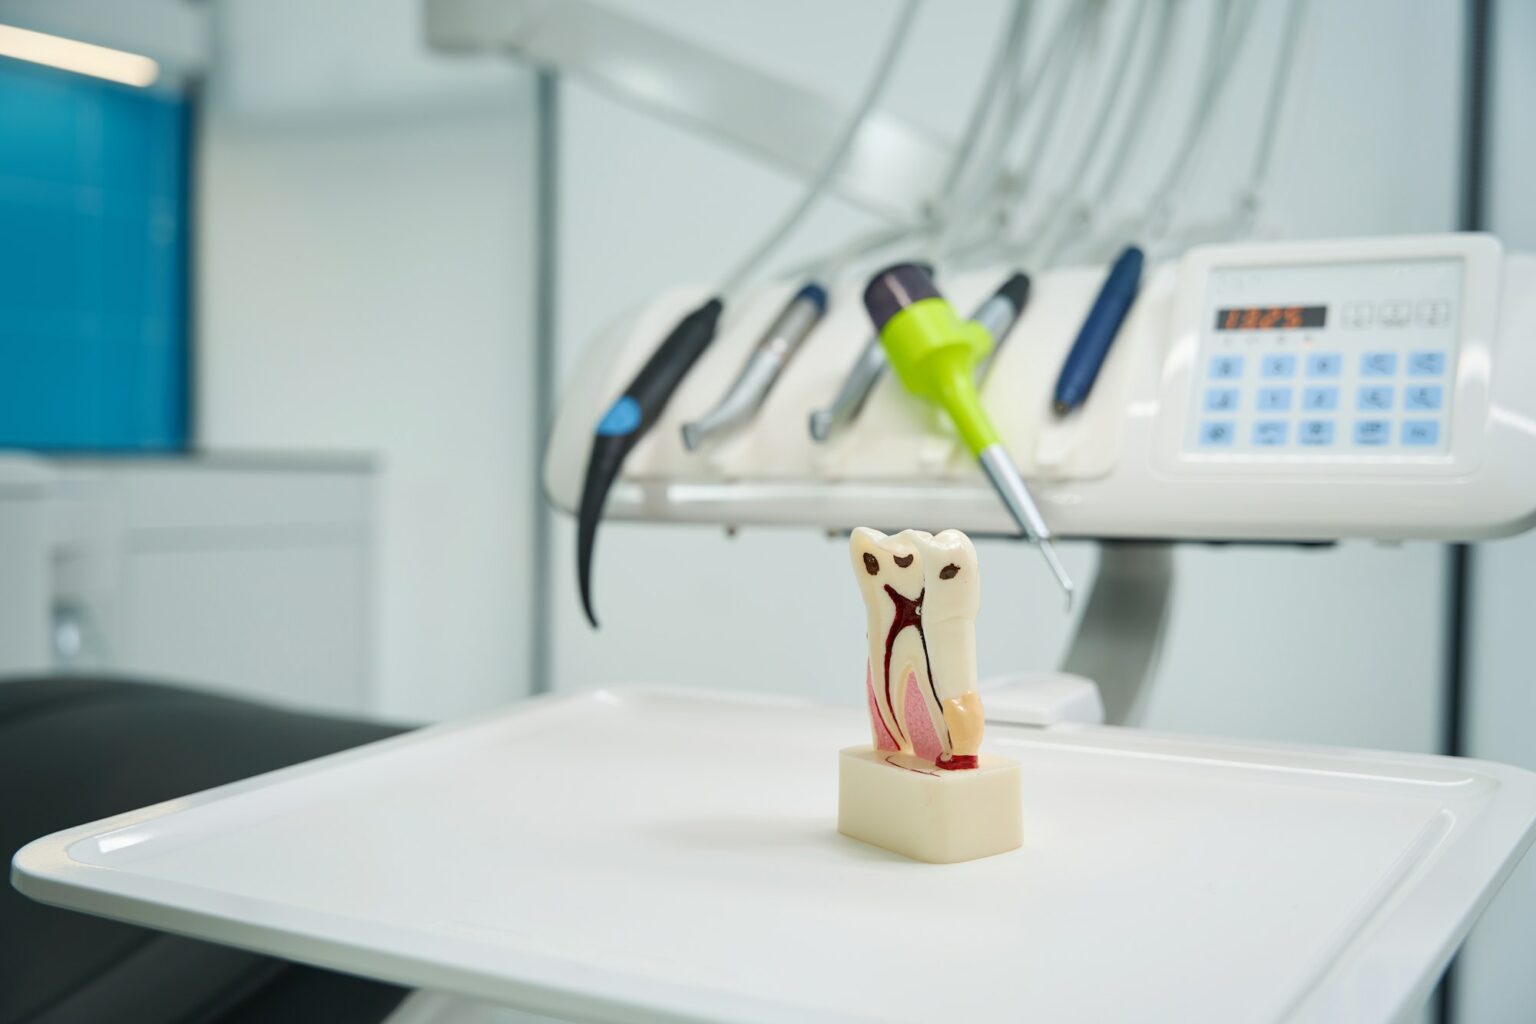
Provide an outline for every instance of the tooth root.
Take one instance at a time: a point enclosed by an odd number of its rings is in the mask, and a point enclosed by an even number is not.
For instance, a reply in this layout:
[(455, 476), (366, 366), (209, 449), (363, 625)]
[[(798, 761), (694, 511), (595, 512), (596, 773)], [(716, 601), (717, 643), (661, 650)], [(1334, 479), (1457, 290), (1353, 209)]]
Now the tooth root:
[(915, 611), (924, 584), (921, 560), (905, 535), (891, 537), (866, 527), (854, 530), (850, 542), (851, 566), (867, 609), (869, 691), (874, 710), (872, 723), (877, 749), (880, 745), (882, 727), (904, 752), (912, 749), (904, 712), (904, 691), (909, 673), (915, 672), (926, 680), (926, 664), (922, 652), (922, 639)]
[(924, 566), (923, 625), (927, 650), (928, 682), (932, 690), (933, 712), (944, 722), (941, 732), (946, 754), (971, 755), (978, 753), (982, 738), (984, 715), (977, 689), (975, 623), (980, 601), (980, 581), (976, 552), (969, 538), (958, 530), (946, 530), (936, 535), (913, 534), (911, 540)]

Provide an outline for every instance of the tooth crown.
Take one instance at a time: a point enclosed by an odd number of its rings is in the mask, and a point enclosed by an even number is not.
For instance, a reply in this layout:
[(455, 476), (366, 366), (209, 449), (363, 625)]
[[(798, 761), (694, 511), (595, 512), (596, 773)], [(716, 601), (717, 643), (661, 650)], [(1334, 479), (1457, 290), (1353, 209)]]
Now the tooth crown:
[(975, 622), (980, 602), (980, 581), (976, 552), (969, 538), (959, 531), (950, 529), (934, 535), (912, 531), (911, 543), (917, 548), (924, 566), (925, 587), (922, 614), (928, 654), (928, 672), (931, 684), (941, 700), (954, 700), (975, 690), (977, 676), (975, 654)]
[(890, 537), (870, 528), (854, 529), (850, 543), (851, 566), (867, 608), (870, 697), (876, 748), (913, 752), (912, 730), (906, 720), (910, 685), (919, 690), (911, 706), (925, 708), (932, 728), (927, 744), (937, 735), (940, 761), (948, 763), (952, 755), (964, 755), (973, 767), (981, 736), (982, 711), (976, 689), (974, 622), (979, 609), (980, 583), (976, 552), (966, 534), (948, 529), (936, 535), (909, 529)]
[(908, 530), (897, 536), (909, 537), (910, 542), (919, 552), (924, 569), (924, 597), (923, 618), (926, 626), (940, 620), (962, 618), (973, 622), (979, 611), (980, 597), (980, 583), (976, 552), (970, 539), (959, 530), (947, 529), (935, 535)]
[[(909, 530), (892, 537), (864, 526), (853, 531), (850, 547), (852, 565), (861, 590), (865, 594), (882, 594), (884, 585), (890, 585), (905, 596), (915, 601), (921, 595), (925, 582), (922, 564), (911, 538), (914, 532)], [(870, 564), (877, 566), (877, 571), (870, 572)]]

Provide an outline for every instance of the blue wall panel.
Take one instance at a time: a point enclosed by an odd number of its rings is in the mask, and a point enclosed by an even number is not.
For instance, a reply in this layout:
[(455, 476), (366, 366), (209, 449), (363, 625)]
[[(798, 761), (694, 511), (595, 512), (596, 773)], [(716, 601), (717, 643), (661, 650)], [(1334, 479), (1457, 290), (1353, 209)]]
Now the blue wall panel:
[(77, 450), (167, 451), (185, 448), (188, 430), (187, 229), (186, 192), (188, 121), (185, 101), (0, 58), (0, 447)]

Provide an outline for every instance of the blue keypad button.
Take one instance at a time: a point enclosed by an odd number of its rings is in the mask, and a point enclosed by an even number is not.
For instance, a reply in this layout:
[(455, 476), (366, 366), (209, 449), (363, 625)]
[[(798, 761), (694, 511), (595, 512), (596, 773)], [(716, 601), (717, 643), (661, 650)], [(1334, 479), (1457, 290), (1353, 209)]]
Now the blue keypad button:
[(1235, 424), (1231, 421), (1205, 421), (1200, 425), (1199, 436), (1200, 444), (1204, 446), (1230, 446), (1233, 442), (1235, 435)]
[(1422, 351), (1410, 353), (1407, 358), (1407, 372), (1409, 376), (1438, 376), (1444, 373), (1445, 367), (1445, 353), (1436, 351)]
[(1363, 386), (1358, 389), (1357, 396), (1357, 409), (1361, 411), (1383, 411), (1391, 409), (1393, 404), (1394, 388), (1387, 386)]
[(1207, 390), (1205, 397), (1205, 409), (1209, 411), (1232, 411), (1237, 408), (1239, 400), (1239, 391), (1234, 388), (1214, 388)]
[(1302, 445), (1313, 446), (1319, 446), (1332, 445), (1334, 438), (1334, 422), (1327, 420), (1303, 420), (1298, 425), (1298, 440)]
[(1210, 377), (1223, 380), (1238, 379), (1242, 374), (1244, 361), (1242, 356), (1232, 355), (1223, 355), (1211, 358), (1209, 369)]
[(1442, 407), (1443, 395), (1443, 388), (1437, 384), (1427, 386), (1409, 386), (1404, 389), (1404, 409), (1411, 411), (1436, 411)]
[(1376, 446), (1388, 444), (1390, 437), (1390, 422), (1383, 420), (1359, 420), (1354, 423), (1354, 441), (1356, 445)]
[(1309, 387), (1303, 392), (1302, 403), (1302, 408), (1309, 411), (1333, 411), (1337, 409), (1338, 401), (1338, 387)]
[(1397, 354), (1393, 352), (1370, 352), (1362, 355), (1360, 363), (1360, 374), (1365, 377), (1383, 377), (1395, 375), (1397, 370)]
[(1289, 424), (1283, 420), (1262, 420), (1255, 422), (1253, 432), (1253, 444), (1259, 446), (1276, 446), (1283, 445), (1287, 442)]
[(1261, 373), (1264, 378), (1289, 378), (1295, 376), (1296, 364), (1296, 356), (1289, 354), (1274, 354), (1264, 356), (1261, 365)]
[(1310, 377), (1338, 377), (1342, 367), (1342, 358), (1339, 354), (1327, 353), (1314, 353), (1308, 356), (1306, 373)]
[(1440, 425), (1437, 420), (1405, 420), (1402, 425), (1402, 443), (1407, 446), (1433, 446), (1438, 444)]
[(1287, 411), (1291, 408), (1292, 400), (1292, 389), (1287, 387), (1260, 388), (1257, 397), (1257, 406), (1260, 411), (1271, 412), (1278, 412)]

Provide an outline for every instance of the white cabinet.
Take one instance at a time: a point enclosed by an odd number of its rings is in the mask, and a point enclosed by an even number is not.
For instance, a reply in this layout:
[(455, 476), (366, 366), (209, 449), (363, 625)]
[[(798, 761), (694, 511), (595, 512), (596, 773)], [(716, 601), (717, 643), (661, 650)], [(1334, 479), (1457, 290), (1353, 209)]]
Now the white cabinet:
[(0, 596), (0, 671), (104, 671), (173, 682), (314, 709), (358, 713), (375, 708), (372, 668), (372, 467), (367, 459), (258, 456), (44, 460), (17, 456), (0, 458)]

